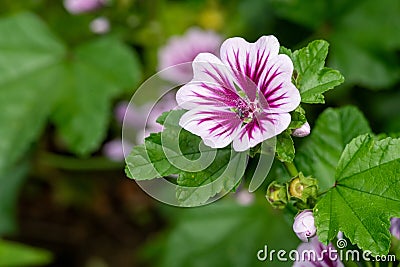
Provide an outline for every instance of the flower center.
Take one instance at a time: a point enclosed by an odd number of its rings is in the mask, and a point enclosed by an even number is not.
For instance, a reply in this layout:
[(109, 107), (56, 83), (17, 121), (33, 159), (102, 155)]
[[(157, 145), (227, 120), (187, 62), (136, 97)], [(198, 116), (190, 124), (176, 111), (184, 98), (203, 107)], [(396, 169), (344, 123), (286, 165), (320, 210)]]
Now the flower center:
[(236, 106), (233, 110), (244, 123), (248, 123), (252, 121), (254, 116), (254, 113), (259, 111), (259, 109), (255, 103), (249, 103), (242, 99), (239, 99), (234, 102), (236, 102)]
[(237, 102), (236, 100), (236, 113), (239, 117), (241, 119), (245, 119), (249, 117), (250, 113), (250, 109), (246, 103), (241, 99), (240, 98)]

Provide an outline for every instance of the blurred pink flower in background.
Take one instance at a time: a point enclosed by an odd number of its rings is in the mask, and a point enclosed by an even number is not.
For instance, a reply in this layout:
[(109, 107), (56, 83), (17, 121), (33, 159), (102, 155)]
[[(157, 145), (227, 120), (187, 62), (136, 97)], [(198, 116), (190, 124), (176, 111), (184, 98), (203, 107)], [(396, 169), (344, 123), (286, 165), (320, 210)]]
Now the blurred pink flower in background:
[(110, 28), (110, 23), (108, 19), (104, 17), (98, 17), (91, 22), (89, 26), (91, 31), (96, 34), (104, 34), (109, 32)]
[(108, 142), (103, 146), (103, 154), (110, 159), (116, 161), (122, 161), (124, 158), (124, 150), (126, 154), (132, 148), (134, 144), (140, 144), (144, 143), (144, 139), (150, 135), (150, 133), (154, 133), (162, 131), (163, 127), (155, 121), (164, 112), (174, 109), (177, 105), (175, 98), (175, 93), (167, 93), (161, 100), (156, 103), (150, 102), (141, 106), (129, 105), (128, 101), (121, 102), (116, 106), (115, 113), (116, 120), (122, 124), (123, 122), (126, 130), (124, 140), (119, 139), (115, 139)]
[(400, 218), (392, 218), (391, 221), (391, 225), (390, 230), (392, 235), (398, 239), (400, 239)]
[(251, 205), (254, 201), (255, 199), (254, 195), (247, 190), (243, 188), (244, 189), (237, 190), (239, 191), (235, 194), (236, 200), (236, 202), (242, 206), (247, 206)]
[(107, 2), (107, 0), (64, 0), (64, 6), (67, 11), (72, 14), (77, 14), (86, 13), (100, 8), (104, 6)]
[(108, 158), (113, 161), (123, 161), (124, 157), (124, 150), (126, 151), (130, 149), (132, 145), (128, 143), (124, 142), (124, 144), (121, 139), (115, 139), (106, 143), (103, 147), (103, 154)]
[(164, 79), (182, 84), (192, 80), (193, 73), (191, 64), (182, 64), (185, 63), (191, 63), (198, 54), (201, 53), (206, 52), (218, 55), (219, 48), (222, 43), (222, 37), (213, 31), (205, 31), (198, 28), (191, 28), (182, 36), (174, 36), (170, 38), (165, 46), (160, 49), (158, 57), (159, 63), (158, 70), (160, 71), (173, 66), (178, 65), (172, 69), (160, 74)]

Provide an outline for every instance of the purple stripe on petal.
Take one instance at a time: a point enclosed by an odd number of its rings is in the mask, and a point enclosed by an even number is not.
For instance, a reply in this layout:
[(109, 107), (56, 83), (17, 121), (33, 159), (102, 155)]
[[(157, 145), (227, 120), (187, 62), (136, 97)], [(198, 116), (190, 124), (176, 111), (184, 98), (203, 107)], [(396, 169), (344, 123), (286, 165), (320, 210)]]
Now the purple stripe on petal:
[(260, 85), (260, 89), (262, 93), (266, 96), (280, 89), (280, 88), (277, 87), (273, 89), (269, 88), (269, 87), (271, 83), (275, 78), (281, 74), (278, 69), (274, 70), (274, 71), (270, 76), (270, 74), (272, 67), (268, 69), (267, 74), (264, 79), (262, 83)]
[(236, 102), (235, 102), (239, 97), (236, 93), (228, 89), (225, 90), (217, 85), (211, 84), (201, 83), (201, 87), (207, 90), (208, 94), (207, 95), (196, 92), (193, 92), (193, 96), (195, 96), (201, 99), (201, 103), (208, 104), (212, 104), (215, 106), (223, 106), (234, 107)]
[[(246, 64), (243, 70), (239, 60), (239, 51), (234, 51), (235, 59), (234, 63), (228, 58), (226, 58), (226, 61), (230, 67), (233, 73), (237, 83), (241, 89), (245, 92), (250, 101), (254, 101), (256, 97), (257, 88), (256, 84), (252, 81), (247, 73), (251, 74), (251, 66), (248, 64)], [(247, 53), (246, 57), (248, 58), (249, 54)]]
[(226, 134), (231, 135), (237, 128), (241, 123), (242, 122), (238, 119), (236, 114), (232, 112), (228, 111), (201, 111), (196, 114), (202, 115), (206, 115), (207, 117), (199, 120), (197, 125), (199, 125), (205, 122), (213, 121), (215, 122), (215, 126), (211, 128), (208, 129), (209, 133), (216, 136), (220, 136), (224, 134)]

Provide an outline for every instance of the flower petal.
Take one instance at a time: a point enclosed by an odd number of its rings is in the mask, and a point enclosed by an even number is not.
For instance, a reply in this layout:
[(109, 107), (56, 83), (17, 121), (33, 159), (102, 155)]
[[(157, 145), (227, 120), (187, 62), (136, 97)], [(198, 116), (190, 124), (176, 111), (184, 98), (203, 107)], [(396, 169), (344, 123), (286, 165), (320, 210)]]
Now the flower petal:
[(242, 38), (237, 37), (228, 39), (222, 44), (220, 53), (222, 61), (231, 68), (239, 85), (245, 92), (251, 101), (254, 101), (256, 94), (255, 87), (250, 85), (253, 84), (259, 86), (260, 79), (265, 71), (267, 63), (273, 58), (278, 55), (279, 49), (279, 43), (275, 36), (264, 36), (260, 38), (254, 43), (249, 43)]
[(225, 107), (227, 108), (236, 106), (236, 101), (239, 97), (236, 90), (233, 82), (233, 78), (228, 68), (215, 56), (209, 53), (202, 53), (197, 56), (193, 62), (194, 77), (192, 81), (180, 88), (177, 93), (176, 98), (179, 106), (185, 109), (189, 109), (198, 108), (199, 106), (216, 107)]
[(271, 114), (261, 113), (256, 116), (251, 122), (243, 126), (238, 134), (233, 141), (233, 147), (236, 152), (245, 151), (250, 148), (266, 140), (279, 134), (285, 130), (289, 125), (291, 120), (291, 116), (287, 113), (275, 114)]
[(299, 91), (291, 81), (293, 70), (293, 64), (289, 57), (285, 55), (278, 55), (270, 60), (266, 65), (266, 69), (260, 78), (258, 85), (268, 104), (268, 107), (263, 108), (269, 109), (271, 113), (289, 112), (294, 110), (300, 103), (301, 99)]
[(242, 122), (238, 116), (234, 112), (215, 109), (203, 110), (205, 109), (194, 109), (185, 113), (181, 118), (179, 123), (184, 129), (201, 137), (205, 144), (213, 148), (221, 148), (225, 147), (231, 143), (233, 139), (232, 138), (238, 134), (238, 131)]

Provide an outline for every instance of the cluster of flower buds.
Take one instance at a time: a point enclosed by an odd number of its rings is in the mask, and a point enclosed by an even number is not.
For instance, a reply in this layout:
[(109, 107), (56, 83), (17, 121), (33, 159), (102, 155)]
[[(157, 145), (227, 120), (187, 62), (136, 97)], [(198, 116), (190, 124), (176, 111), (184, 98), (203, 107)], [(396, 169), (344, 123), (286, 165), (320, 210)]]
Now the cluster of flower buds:
[(288, 202), (287, 186), (279, 184), (278, 182), (274, 181), (268, 186), (266, 197), (269, 202), (274, 208), (278, 208), (281, 209), (285, 208)]
[(317, 180), (311, 177), (305, 177), (301, 172), (297, 176), (293, 178), (288, 182), (284, 184), (280, 184), (276, 182), (272, 182), (269, 186), (267, 190), (266, 197), (267, 199), (273, 207), (282, 209), (286, 207), (288, 203), (292, 203), (295, 206), (300, 209), (304, 209), (309, 208), (314, 206), (317, 195), (318, 188), (317, 184)]

